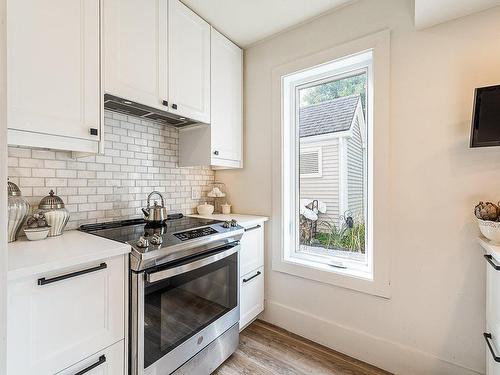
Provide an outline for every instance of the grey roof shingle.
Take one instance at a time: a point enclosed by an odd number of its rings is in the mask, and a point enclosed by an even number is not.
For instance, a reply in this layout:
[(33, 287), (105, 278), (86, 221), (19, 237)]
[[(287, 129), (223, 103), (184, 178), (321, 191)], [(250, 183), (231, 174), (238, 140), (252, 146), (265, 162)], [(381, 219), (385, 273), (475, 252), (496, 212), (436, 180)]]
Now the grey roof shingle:
[(350, 128), (360, 97), (359, 95), (353, 95), (339, 98), (324, 102), (307, 106), (300, 108), (299, 115), (299, 128), (300, 138), (331, 133), (348, 130)]

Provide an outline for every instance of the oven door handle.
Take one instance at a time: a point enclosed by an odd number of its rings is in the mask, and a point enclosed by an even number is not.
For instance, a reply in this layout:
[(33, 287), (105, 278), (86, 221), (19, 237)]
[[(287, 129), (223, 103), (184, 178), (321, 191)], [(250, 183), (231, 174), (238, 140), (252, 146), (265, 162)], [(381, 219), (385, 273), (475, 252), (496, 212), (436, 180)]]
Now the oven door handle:
[(208, 257), (204, 258), (176, 267), (164, 270), (146, 274), (146, 279), (148, 283), (152, 283), (166, 279), (184, 273), (197, 269), (216, 262), (221, 260), (237, 252), (239, 248), (239, 244), (224, 251), (215, 254)]

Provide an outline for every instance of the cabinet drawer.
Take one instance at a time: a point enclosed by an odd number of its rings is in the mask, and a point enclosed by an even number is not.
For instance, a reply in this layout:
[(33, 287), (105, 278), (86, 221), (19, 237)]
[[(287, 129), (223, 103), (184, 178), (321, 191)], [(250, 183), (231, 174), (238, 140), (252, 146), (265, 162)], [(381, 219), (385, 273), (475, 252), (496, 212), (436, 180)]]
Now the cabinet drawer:
[(490, 255), (485, 255), (486, 279), (486, 320), (491, 328), (500, 327), (500, 271), (495, 268), (496, 266), (500, 266), (500, 262), (496, 260)]
[(264, 238), (263, 225), (259, 224), (245, 228), (245, 232), (241, 240), (240, 263), (240, 276), (248, 273), (264, 265)]
[(94, 262), (67, 269), (62, 269), (48, 274), (35, 276), (10, 282), (8, 286), (8, 373), (17, 375), (28, 374), (53, 374), (99, 351), (124, 338), (125, 290), (125, 255), (113, 258)]
[(257, 317), (258, 314), (263, 311), (264, 307), (264, 267), (261, 267), (256, 270), (245, 275), (240, 278), (240, 320), (239, 324), (240, 330)]
[(56, 374), (59, 375), (73, 375), (77, 374), (94, 375), (125, 375), (124, 368), (125, 365), (124, 360), (124, 340), (123, 340), (93, 355)]

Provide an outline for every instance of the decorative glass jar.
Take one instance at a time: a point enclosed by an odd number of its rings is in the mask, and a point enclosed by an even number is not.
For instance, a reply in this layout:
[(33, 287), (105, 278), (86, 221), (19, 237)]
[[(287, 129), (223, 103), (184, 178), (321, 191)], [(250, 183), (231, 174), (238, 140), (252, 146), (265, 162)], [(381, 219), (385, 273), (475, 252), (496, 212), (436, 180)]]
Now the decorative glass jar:
[(65, 205), (61, 198), (55, 195), (54, 191), (50, 189), (49, 195), (45, 197), (41, 200), (39, 204), (39, 208), (44, 214), (48, 225), (52, 226), (51, 227), (48, 235), (49, 237), (61, 235), (70, 217), (70, 215), (67, 209), (65, 209)]
[(17, 240), (20, 231), (25, 220), (28, 215), (30, 208), (28, 201), (23, 197), (22, 198), (21, 192), (18, 186), (12, 182), (8, 181), (8, 242), (12, 242)]

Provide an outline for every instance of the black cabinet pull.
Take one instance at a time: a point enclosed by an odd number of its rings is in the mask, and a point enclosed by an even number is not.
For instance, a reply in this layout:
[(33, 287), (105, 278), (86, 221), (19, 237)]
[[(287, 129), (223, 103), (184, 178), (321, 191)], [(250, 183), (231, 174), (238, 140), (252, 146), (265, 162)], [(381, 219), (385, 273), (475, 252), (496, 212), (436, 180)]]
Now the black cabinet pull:
[(492, 337), (491, 333), (483, 333), (485, 340), (493, 358), (495, 361), (496, 362), (500, 362), (500, 357), (496, 355), (490, 342), (490, 341), (492, 338)]
[(259, 225), (249, 228), (245, 228), (245, 232), (251, 231), (254, 230), (261, 228), (261, 225)]
[(98, 134), (98, 129), (96, 128), (90, 128), (90, 134), (94, 136), (97, 136)]
[(215, 154), (213, 155), (219, 155), (219, 151), (215, 150), (213, 153)]
[(93, 272), (108, 268), (106, 263), (102, 263), (98, 266), (97, 266), (83, 270), (74, 272), (59, 276), (47, 279), (46, 278), (42, 278), (38, 279), (38, 285), (42, 286), (48, 284), (59, 281), (74, 277)]
[(163, 100), (162, 103), (163, 105), (168, 107), (168, 101), (167, 100)]
[(106, 358), (105, 355), (101, 355), (96, 363), (95, 363), (80, 371), (75, 374), (76, 375), (80, 375), (84, 374), (97, 367), (106, 362)]
[(172, 109), (176, 109), (175, 110), (177, 109), (177, 104), (172, 104)]
[(247, 279), (243, 279), (244, 284), (245, 283), (250, 281), (260, 275), (261, 275), (261, 272), (259, 271), (257, 271), (257, 273), (251, 277)]
[(493, 259), (492, 255), (488, 254), (487, 254), (483, 256), (493, 268), (498, 271), (500, 270), (500, 265), (499, 265), (494, 262), (493, 263)]

